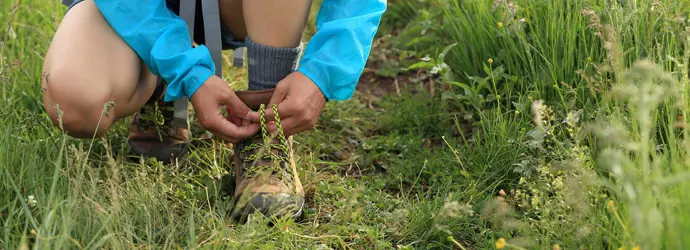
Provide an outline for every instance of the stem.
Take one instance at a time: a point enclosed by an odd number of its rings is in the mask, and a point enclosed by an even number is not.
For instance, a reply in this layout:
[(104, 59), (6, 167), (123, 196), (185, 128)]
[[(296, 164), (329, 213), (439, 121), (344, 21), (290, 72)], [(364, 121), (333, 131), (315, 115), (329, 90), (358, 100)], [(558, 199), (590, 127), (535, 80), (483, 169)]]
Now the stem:
[(452, 242), (458, 247), (463, 250), (467, 250), (466, 249), (462, 244), (457, 241), (452, 237), (449, 237), (449, 241), (450, 239), (451, 241)]

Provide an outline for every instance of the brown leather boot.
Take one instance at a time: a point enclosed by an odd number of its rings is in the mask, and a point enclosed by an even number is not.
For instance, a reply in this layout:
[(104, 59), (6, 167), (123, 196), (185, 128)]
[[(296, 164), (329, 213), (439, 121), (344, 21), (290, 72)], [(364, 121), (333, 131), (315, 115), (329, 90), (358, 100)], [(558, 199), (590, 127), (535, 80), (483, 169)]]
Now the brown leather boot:
[(275, 122), (280, 131), (273, 137), (267, 132), (263, 118), (265, 105), (269, 103), (273, 90), (270, 90), (236, 92), (239, 98), (253, 110), (259, 110), (262, 117), (261, 131), (254, 136), (237, 143), (234, 150), (234, 165), (236, 177), (235, 200), (235, 206), (232, 215), (237, 221), (245, 221), (248, 215), (258, 211), (267, 216), (290, 216), (297, 220), (301, 217), (304, 203), (304, 192), (295, 166), (292, 143), (292, 137), (285, 137), (280, 129), (279, 113), (276, 106), (272, 107), (276, 116)]
[(174, 107), (172, 102), (168, 103), (162, 101), (162, 97), (165, 90), (165, 86), (161, 84), (152, 97), (133, 117), (130, 124), (128, 140), (131, 153), (138, 156), (153, 157), (162, 162), (169, 163), (176, 159), (185, 155), (189, 150), (188, 146), (190, 138), (189, 126), (187, 121), (178, 120), (174, 118)]

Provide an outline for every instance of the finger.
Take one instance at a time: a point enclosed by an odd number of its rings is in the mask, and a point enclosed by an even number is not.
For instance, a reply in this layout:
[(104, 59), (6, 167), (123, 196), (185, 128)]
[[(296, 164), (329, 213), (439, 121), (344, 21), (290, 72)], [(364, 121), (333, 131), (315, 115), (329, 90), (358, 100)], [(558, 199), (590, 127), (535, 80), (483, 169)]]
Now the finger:
[[(258, 124), (251, 124), (244, 126), (238, 126), (224, 119), (215, 119), (208, 122), (206, 127), (212, 132), (220, 136), (228, 138), (232, 140), (248, 138), (258, 132), (259, 128)], [(216, 118), (223, 117), (220, 116)]]
[(272, 106), (274, 104), (278, 104), (282, 102), (285, 98), (288, 92), (287, 90), (289, 89), (286, 84), (280, 84), (284, 82), (279, 82), (276, 86), (276, 88), (273, 93), (269, 102), (268, 106)]
[(251, 122), (258, 123), (260, 120), (260, 115), (258, 112), (254, 111), (250, 111), (250, 112), (243, 116), (240, 116), (243, 120), (247, 120)]
[(224, 136), (218, 135), (215, 136), (219, 139), (218, 140), (224, 143), (231, 143), (235, 144), (235, 143), (239, 142), (239, 139), (229, 138)]
[(243, 123), (242, 123), (244, 119), (242, 119), (238, 117), (233, 115), (229, 115), (227, 118), (227, 120), (228, 120), (232, 123), (239, 126), (239, 125), (243, 125)]
[[(292, 117), (281, 120), (281, 127), (285, 136), (290, 136), (301, 132), (309, 129), (312, 127), (307, 123), (303, 122), (296, 117)], [(267, 124), (267, 130), (271, 133), (277, 133), (277, 126), (274, 122), (270, 124)]]
[(228, 111), (232, 113), (232, 115), (245, 119), (247, 119), (258, 122), (259, 118), (259, 114), (257, 112), (253, 111), (243, 102), (237, 97), (235, 93), (232, 91), (228, 94), (221, 100), (228, 109)]
[(241, 125), (244, 126), (250, 125), (252, 123), (251, 121), (246, 119), (242, 119), (241, 121)]
[(232, 133), (234, 138), (243, 139), (249, 138), (259, 132), (260, 128), (259, 124), (253, 123), (249, 123), (251, 124), (245, 125), (237, 126), (233, 128), (235, 130), (233, 131), (228, 130), (228, 133)]
[(232, 115), (231, 115), (227, 117), (227, 120), (238, 126), (242, 126), (249, 125), (253, 123), (251, 120), (242, 118)]
[[(278, 110), (279, 116), (281, 120), (289, 118), (298, 115), (298, 114), (300, 110), (297, 105), (293, 100), (295, 99), (288, 99), (278, 104)], [(272, 107), (271, 108), (267, 108), (265, 111), (265, 117), (266, 121), (274, 121), (275, 119), (275, 115), (273, 110)]]
[(288, 86), (284, 84), (280, 85), (280, 81), (273, 94), (265, 111), (265, 119), (268, 121), (273, 121), (274, 119), (273, 104), (277, 104), (280, 111), (280, 104), (283, 103), (288, 92), (288, 88), (283, 86)]

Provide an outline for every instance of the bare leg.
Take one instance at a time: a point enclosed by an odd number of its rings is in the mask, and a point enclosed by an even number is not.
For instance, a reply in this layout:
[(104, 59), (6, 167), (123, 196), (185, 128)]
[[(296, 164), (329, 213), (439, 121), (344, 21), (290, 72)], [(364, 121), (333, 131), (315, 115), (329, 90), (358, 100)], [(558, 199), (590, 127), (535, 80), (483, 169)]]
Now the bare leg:
[[(151, 96), (155, 88), (156, 78), (141, 61), (133, 50), (115, 33), (101, 14), (92, 0), (87, 0), (73, 7), (67, 14), (57, 30), (44, 61), (44, 78), (42, 82), (43, 99), (47, 112), (54, 124), (58, 125), (58, 114), (53, 104), (57, 104), (63, 112), (62, 123), (65, 131), (71, 136), (88, 138), (94, 135), (101, 136), (118, 119), (136, 112)], [(101, 116), (104, 104), (113, 101), (115, 105), (108, 114)]]
[(220, 15), (221, 21), (229, 30), (238, 41), (243, 41), (247, 35), (247, 31), (244, 18), (243, 11), (243, 7), (242, 0), (219, 0)]
[(243, 40), (247, 34), (254, 42), (272, 47), (285, 48), (293, 48), (298, 46), (301, 40), (311, 6), (311, 0), (219, 0), (219, 5), (221, 9), (221, 18), (223, 22), (238, 40)]

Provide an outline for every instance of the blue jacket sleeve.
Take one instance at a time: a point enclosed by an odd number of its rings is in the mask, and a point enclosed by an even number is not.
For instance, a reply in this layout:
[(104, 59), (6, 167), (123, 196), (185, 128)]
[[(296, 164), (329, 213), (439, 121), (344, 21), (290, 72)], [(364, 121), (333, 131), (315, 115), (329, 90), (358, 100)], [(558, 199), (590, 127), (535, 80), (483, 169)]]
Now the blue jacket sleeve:
[(386, 0), (324, 0), (317, 15), (316, 25), (317, 31), (309, 42), (302, 57), (298, 71), (302, 73), (315, 82), (328, 100), (345, 100), (351, 97), (368, 58), (374, 36), (377, 31), (382, 15), (385, 11), (387, 6)]
[(164, 99), (169, 102), (185, 96), (191, 97), (194, 93), (215, 71), (215, 66), (207, 48), (203, 45), (193, 48), (186, 24), (181, 18), (168, 10), (164, 0), (94, 0), (97, 6), (102, 14), (117, 34), (131, 47), (154, 74), (162, 77), (168, 83)]

